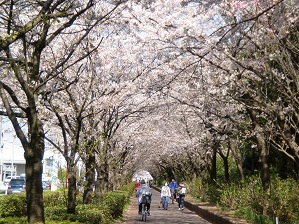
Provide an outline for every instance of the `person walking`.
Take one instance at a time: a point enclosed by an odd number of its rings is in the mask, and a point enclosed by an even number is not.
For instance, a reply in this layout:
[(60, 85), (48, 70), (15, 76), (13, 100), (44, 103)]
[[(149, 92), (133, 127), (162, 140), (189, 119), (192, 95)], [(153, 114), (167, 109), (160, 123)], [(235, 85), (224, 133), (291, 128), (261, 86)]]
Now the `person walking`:
[(167, 210), (168, 209), (168, 205), (169, 197), (171, 196), (171, 192), (167, 182), (166, 181), (163, 187), (162, 186), (161, 193), (162, 205), (163, 209)]
[(186, 188), (183, 183), (180, 183), (179, 186), (179, 191), (178, 195), (179, 193), (178, 205), (179, 209), (177, 210), (184, 210), (184, 203), (186, 192)]
[(176, 179), (171, 179), (173, 180), (169, 183), (169, 187), (171, 192), (172, 203), (173, 205), (176, 198), (176, 194), (178, 187), (178, 185), (176, 181), (174, 180)]
[(141, 184), (139, 180), (136, 180), (135, 185), (135, 192), (136, 192)]

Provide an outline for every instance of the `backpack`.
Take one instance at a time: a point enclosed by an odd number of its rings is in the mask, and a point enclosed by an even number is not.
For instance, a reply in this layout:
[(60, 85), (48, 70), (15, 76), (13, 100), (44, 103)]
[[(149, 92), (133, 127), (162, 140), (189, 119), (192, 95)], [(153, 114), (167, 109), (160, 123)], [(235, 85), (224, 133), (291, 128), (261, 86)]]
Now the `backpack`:
[(179, 192), (179, 194), (185, 195), (186, 193), (186, 188), (184, 187), (182, 187)]

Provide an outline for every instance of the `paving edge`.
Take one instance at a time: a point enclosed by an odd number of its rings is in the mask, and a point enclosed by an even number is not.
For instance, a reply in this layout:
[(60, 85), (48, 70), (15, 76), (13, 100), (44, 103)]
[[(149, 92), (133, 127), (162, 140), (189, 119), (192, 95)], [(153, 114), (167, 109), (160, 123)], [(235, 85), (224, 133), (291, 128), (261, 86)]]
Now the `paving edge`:
[[(219, 214), (212, 212), (209, 210), (202, 208), (198, 205), (192, 203), (185, 200), (184, 204), (187, 209), (194, 212), (201, 217), (206, 220), (214, 224), (220, 224), (218, 223), (225, 224), (233, 224), (244, 223), (231, 220), (229, 217)], [(151, 187), (160, 192), (161, 192), (161, 189), (155, 186), (153, 186)]]

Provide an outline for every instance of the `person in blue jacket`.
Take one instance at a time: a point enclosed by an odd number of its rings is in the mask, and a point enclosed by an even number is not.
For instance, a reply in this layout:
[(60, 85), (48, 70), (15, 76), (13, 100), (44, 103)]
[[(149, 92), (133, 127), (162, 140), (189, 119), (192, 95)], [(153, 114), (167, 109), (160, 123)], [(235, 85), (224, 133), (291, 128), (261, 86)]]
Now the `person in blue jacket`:
[(171, 192), (172, 204), (174, 204), (174, 201), (176, 197), (176, 192), (178, 188), (178, 185), (176, 181), (174, 180), (176, 179), (171, 179), (173, 180), (169, 183), (168, 187), (169, 186)]

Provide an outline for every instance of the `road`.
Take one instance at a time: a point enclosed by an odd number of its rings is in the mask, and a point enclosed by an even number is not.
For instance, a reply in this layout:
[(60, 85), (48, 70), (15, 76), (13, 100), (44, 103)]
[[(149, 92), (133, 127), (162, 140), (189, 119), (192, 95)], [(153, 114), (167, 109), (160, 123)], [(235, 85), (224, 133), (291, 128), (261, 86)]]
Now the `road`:
[[(171, 205), (171, 199), (169, 205), (168, 211), (158, 207), (160, 199), (160, 193), (152, 188), (152, 192), (151, 215), (147, 217), (147, 223), (164, 224), (168, 224), (166, 223), (173, 224), (209, 224), (211, 223), (203, 219), (199, 216), (193, 212), (185, 208), (183, 211), (179, 211), (177, 203)], [(127, 211), (125, 212), (124, 219), (121, 223), (124, 224), (139, 224), (143, 222), (140, 215), (138, 215), (138, 204), (137, 199), (134, 195), (131, 199), (131, 203)]]

